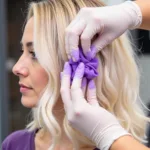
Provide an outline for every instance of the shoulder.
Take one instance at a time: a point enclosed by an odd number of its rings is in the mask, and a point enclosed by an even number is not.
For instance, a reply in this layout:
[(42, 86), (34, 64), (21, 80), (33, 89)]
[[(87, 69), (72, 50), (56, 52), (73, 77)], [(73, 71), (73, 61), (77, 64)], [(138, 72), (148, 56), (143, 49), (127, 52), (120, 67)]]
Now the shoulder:
[(18, 150), (22, 147), (26, 147), (26, 150), (28, 145), (28, 147), (30, 146), (30, 142), (32, 142), (32, 139), (34, 143), (34, 131), (30, 132), (26, 130), (28, 129), (23, 129), (25, 130), (19, 130), (12, 133), (8, 136), (6, 138), (3, 142), (2, 145), (2, 150), (14, 150), (12, 149)]

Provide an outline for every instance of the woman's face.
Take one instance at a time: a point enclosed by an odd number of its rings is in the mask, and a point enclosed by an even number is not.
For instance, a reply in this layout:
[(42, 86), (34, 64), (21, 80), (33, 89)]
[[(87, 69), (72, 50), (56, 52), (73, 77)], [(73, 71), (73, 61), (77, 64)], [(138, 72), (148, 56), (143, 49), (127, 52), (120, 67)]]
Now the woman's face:
[(43, 90), (47, 84), (48, 82), (48, 76), (45, 70), (41, 67), (36, 58), (33, 47), (33, 39), (34, 23), (33, 16), (27, 23), (25, 27), (25, 28), (21, 43), (22, 47), (22, 54), (18, 61), (13, 68), (13, 73), (19, 77), (20, 93), (21, 91), (22, 95), (21, 101), (24, 106), (30, 108), (35, 107), (40, 97)]

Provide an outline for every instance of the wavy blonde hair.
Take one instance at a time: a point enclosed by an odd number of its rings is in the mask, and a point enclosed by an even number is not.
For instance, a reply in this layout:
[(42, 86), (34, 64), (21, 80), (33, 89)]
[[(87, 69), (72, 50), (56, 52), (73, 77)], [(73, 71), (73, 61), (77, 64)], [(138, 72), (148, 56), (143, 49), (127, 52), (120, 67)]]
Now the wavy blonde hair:
[[(49, 81), (45, 90), (36, 108), (32, 108), (32, 121), (27, 125), (27, 129), (31, 131), (42, 127), (45, 131), (50, 133), (52, 137), (52, 143), (49, 149), (53, 150), (61, 139), (61, 133), (62, 129), (55, 118), (53, 111), (54, 106), (59, 99), (60, 95), (60, 73), (63, 69), (65, 61), (68, 61), (67, 56), (65, 49), (65, 29), (69, 24), (75, 17), (81, 8), (86, 7), (100, 7), (105, 5), (98, 0), (45, 0), (43, 1), (30, 3), (28, 12), (27, 21), (34, 16), (34, 48), (39, 62), (42, 66), (47, 72), (49, 77)], [(128, 39), (126, 35), (122, 35), (103, 50), (98, 53), (97, 57), (99, 61), (99, 68), (98, 66), (99, 75), (96, 79), (97, 97), (100, 105), (115, 115), (118, 119), (121, 125), (129, 132), (139, 141), (143, 141), (143, 137), (145, 132), (145, 126), (147, 121), (150, 121), (144, 114), (138, 103), (140, 99), (139, 94), (139, 73), (135, 59), (135, 54)], [(93, 143), (70, 126), (65, 116), (63, 126), (67, 135), (73, 144), (74, 148), (78, 150), (81, 145), (92, 146), (96, 145)]]

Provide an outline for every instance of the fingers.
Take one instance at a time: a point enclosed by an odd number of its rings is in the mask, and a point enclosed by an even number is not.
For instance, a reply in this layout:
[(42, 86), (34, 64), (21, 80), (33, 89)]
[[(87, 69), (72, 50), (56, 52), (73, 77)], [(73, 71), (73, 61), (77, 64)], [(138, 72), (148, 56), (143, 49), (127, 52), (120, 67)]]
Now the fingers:
[[(91, 52), (91, 41), (93, 38), (97, 33), (101, 33), (103, 29), (104, 28), (102, 24), (98, 23), (97, 24), (97, 20), (92, 22), (87, 22), (89, 21), (81, 19), (77, 19), (72, 22), (71, 23), (66, 29), (65, 43), (66, 47), (66, 51), (69, 58), (70, 58), (71, 55), (73, 61), (76, 62), (79, 60), (79, 40), (81, 40), (81, 44), (83, 51), (84, 55), (87, 56), (87, 55), (89, 56)], [(98, 42), (100, 41), (98, 40), (97, 39), (95, 44), (92, 44), (93, 45), (97, 48), (97, 44), (99, 46)], [(103, 44), (101, 48), (102, 50), (103, 46)], [(91, 57), (92, 59), (95, 55), (92, 57)]]
[(89, 23), (83, 31), (81, 37), (81, 43), (83, 51), (86, 57), (88, 55), (86, 54), (90, 51), (91, 43), (92, 38), (98, 33), (100, 32), (101, 26), (98, 24), (96, 24), (92, 22), (90, 23)]
[[(84, 71), (85, 67), (83, 63), (81, 62), (77, 68), (75, 74), (72, 84), (71, 89), (71, 96), (73, 103), (78, 104), (82, 104), (84, 100), (85, 101), (86, 101), (84, 96), (86, 92), (87, 79), (84, 77), (83, 79)], [(88, 84), (87, 91), (87, 102), (92, 105), (95, 106), (99, 106), (97, 99), (96, 92), (96, 87), (94, 81), (95, 80), (90, 80)]]
[(90, 80), (88, 84), (87, 91), (87, 99), (88, 103), (95, 106), (99, 106), (97, 99), (96, 92), (96, 88), (94, 80)]
[(85, 97), (86, 90), (87, 84), (87, 80), (84, 76), (82, 80), (82, 85), (81, 86), (84, 97)]
[(77, 21), (72, 25), (68, 26), (66, 30), (65, 42), (67, 54), (71, 56), (74, 62), (77, 62), (79, 59), (79, 46), (78, 48), (79, 42), (79, 37), (83, 31), (83, 29), (84, 29), (86, 25), (84, 21), (83, 20), (79, 20)]
[(71, 88), (71, 97), (73, 102), (77, 104), (78, 102), (82, 102), (81, 101), (84, 97), (81, 87), (82, 79), (84, 74), (84, 70), (85, 68), (84, 63), (81, 62), (77, 68), (75, 74), (75, 76), (74, 76)]
[(65, 40), (65, 44), (66, 52), (68, 56), (69, 60), (71, 57), (69, 49), (69, 44), (68, 46), (69, 40), (69, 32), (68, 34), (69, 30), (70, 29), (71, 29), (77, 21), (77, 19), (74, 19), (68, 26), (65, 31), (66, 33)]
[(82, 79), (84, 74), (84, 68), (85, 70), (84, 66), (85, 68), (84, 63), (81, 62), (78, 66), (75, 72), (75, 75), (73, 80), (72, 83), (71, 89), (75, 90), (76, 89), (81, 88)]
[(70, 107), (71, 109), (71, 102), (70, 87), (70, 80), (71, 72), (71, 68), (68, 62), (66, 62), (64, 68), (63, 73), (60, 75), (62, 75), (61, 80), (61, 87), (60, 91), (63, 103), (64, 103), (65, 110), (68, 111), (69, 109)]

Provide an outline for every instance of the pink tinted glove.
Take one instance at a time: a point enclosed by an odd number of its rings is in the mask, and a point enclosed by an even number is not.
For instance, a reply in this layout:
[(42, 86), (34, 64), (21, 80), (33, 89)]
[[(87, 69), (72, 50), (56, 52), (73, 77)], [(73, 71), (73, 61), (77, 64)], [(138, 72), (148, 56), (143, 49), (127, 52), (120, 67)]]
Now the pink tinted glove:
[(65, 65), (61, 80), (61, 94), (64, 105), (65, 111), (66, 111), (66, 115), (71, 126), (78, 130), (84, 135), (86, 136), (95, 143), (97, 147), (101, 150), (108, 150), (113, 142), (120, 137), (129, 134), (121, 126), (115, 117), (115, 116), (110, 113), (101, 107), (99, 106), (96, 95), (96, 89), (95, 84), (93, 79), (88, 82), (88, 86), (86, 96), (87, 98), (85, 99), (86, 84), (87, 82), (86, 78), (83, 78), (84, 70), (84, 63), (81, 62), (78, 66), (76, 70), (75, 75), (73, 79), (72, 85), (70, 85), (71, 71), (71, 67), (67, 61)]
[[(70, 24), (66, 29), (66, 35), (65, 39), (66, 51), (69, 57), (71, 56), (74, 61), (78, 61), (79, 57), (79, 50), (78, 46), (79, 44), (79, 40), (81, 40), (81, 45), (83, 49), (84, 54), (87, 55), (91, 52), (90, 47), (95, 47), (95, 54), (109, 44), (115, 39), (121, 35), (128, 29), (133, 29), (141, 25), (142, 20), (142, 16), (141, 11), (139, 7), (136, 3), (129, 1), (127, 1), (123, 3), (118, 5), (102, 7), (88, 7), (82, 8), (76, 17)], [(98, 36), (95, 41), (91, 44), (91, 39), (97, 34), (98, 34)], [(94, 55), (93, 58), (95, 57)]]

